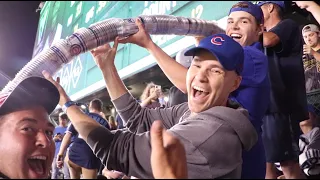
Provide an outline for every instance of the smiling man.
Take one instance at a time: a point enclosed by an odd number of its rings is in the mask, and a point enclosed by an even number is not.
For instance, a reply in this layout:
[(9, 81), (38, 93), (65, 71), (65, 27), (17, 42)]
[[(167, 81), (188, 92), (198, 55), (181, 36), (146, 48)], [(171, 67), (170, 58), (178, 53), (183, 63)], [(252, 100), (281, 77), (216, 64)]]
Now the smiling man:
[[(189, 178), (241, 178), (242, 150), (248, 150), (257, 142), (257, 133), (248, 118), (247, 111), (228, 99), (230, 93), (239, 87), (244, 55), (242, 47), (231, 38), (223, 34), (218, 34), (203, 39), (197, 48), (191, 49), (184, 54), (195, 57), (188, 71), (186, 84), (188, 93), (188, 102), (169, 108), (162, 108), (150, 109), (141, 107), (128, 91), (121, 80), (115, 67), (114, 60), (118, 43), (116, 39), (113, 49), (108, 44), (92, 51), (95, 60), (102, 71), (106, 84), (107, 89), (115, 107), (123, 119), (128, 121), (127, 126), (129, 131), (120, 130), (111, 132), (81, 112), (79, 108), (72, 103), (60, 85), (45, 73), (45, 77), (57, 86), (61, 95), (60, 105), (64, 105), (68, 116), (76, 129), (106, 166), (111, 169), (123, 172), (128, 175), (140, 178), (152, 178), (150, 159), (151, 152), (149, 131), (153, 122), (157, 120), (161, 120), (165, 128), (182, 142), (186, 151)], [(146, 133), (135, 134), (138, 130)]]
[[(268, 62), (267, 58), (262, 51), (263, 47), (259, 40), (263, 32), (263, 21), (264, 23), (263, 13), (260, 7), (250, 2), (238, 2), (230, 9), (226, 31), (226, 34), (231, 37), (243, 47), (244, 53), (244, 57), (243, 71), (241, 72), (242, 80), (239, 88), (230, 94), (231, 99), (238, 102), (242, 107), (248, 110), (249, 114), (249, 119), (256, 129), (257, 130), (259, 139), (255, 146), (249, 151), (243, 152), (242, 178), (264, 178), (266, 170), (266, 159), (262, 140), (261, 136), (262, 132), (261, 127), (263, 118), (268, 108), (270, 97), (270, 85), (268, 77)], [(160, 48), (152, 42), (150, 36), (145, 30), (142, 24), (136, 23), (139, 29), (138, 33), (122, 41), (136, 44), (147, 49), (155, 58), (158, 64), (162, 70), (174, 85), (182, 91), (186, 93), (187, 92), (186, 79), (187, 69), (175, 61)], [(198, 46), (200, 41), (203, 37), (196, 37), (196, 46)], [(183, 57), (187, 59), (191, 57)]]
[(24, 80), (17, 86), (9, 96), (3, 93), (0, 93), (0, 150), (0, 178), (21, 179), (29, 179), (48, 178), (55, 151), (55, 145), (53, 139), (54, 126), (49, 122), (49, 115), (54, 109), (58, 103), (59, 99), (59, 94), (55, 86), (45, 79), (37, 77), (32, 77)]

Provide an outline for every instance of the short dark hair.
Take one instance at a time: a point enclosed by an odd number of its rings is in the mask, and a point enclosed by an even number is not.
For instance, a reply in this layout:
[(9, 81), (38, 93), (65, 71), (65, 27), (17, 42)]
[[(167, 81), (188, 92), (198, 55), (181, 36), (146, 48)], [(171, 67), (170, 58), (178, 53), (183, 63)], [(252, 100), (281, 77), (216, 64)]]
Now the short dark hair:
[(101, 112), (103, 107), (103, 102), (99, 99), (95, 99), (91, 101), (90, 104), (91, 108)]
[[(241, 2), (239, 2), (235, 4), (231, 7), (231, 9), (236, 8), (249, 8), (249, 6), (247, 2), (243, 1)], [(257, 21), (255, 21), (258, 26), (261, 24), (262, 24), (262, 22), (252, 15), (255, 19)]]
[(61, 113), (60, 112), (59, 117), (64, 120), (68, 120), (68, 118), (67, 114), (63, 113)]

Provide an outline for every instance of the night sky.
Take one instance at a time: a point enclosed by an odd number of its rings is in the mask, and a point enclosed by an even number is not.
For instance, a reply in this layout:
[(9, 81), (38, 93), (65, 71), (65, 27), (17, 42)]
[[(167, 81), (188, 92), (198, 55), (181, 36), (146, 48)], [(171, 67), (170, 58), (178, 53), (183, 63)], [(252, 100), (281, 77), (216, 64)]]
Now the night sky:
[(37, 30), (38, 22), (40, 15), (40, 11), (35, 12), (39, 5), (41, 1), (0, 1), (0, 90), (8, 83), (8, 77), (12, 79), (17, 72), (29, 61), (31, 60)]

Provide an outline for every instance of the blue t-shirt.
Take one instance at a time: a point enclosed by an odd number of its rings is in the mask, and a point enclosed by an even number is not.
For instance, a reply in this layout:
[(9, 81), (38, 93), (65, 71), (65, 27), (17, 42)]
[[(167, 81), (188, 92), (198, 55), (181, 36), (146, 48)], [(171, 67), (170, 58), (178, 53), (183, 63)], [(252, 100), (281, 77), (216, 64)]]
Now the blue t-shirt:
[(231, 99), (235, 100), (248, 110), (250, 116), (250, 120), (258, 132), (261, 133), (262, 120), (268, 108), (270, 99), (270, 83), (268, 77), (268, 61), (265, 55), (262, 51), (262, 45), (258, 42), (250, 46), (243, 47), (245, 56), (242, 74), (242, 80), (240, 85), (238, 89), (231, 93)]
[(243, 160), (242, 169), (242, 178), (247, 179), (251, 179), (255, 178), (262, 179), (265, 177), (265, 166), (266, 162), (265, 157), (263, 143), (261, 137), (261, 131), (262, 120), (268, 108), (269, 103), (270, 99), (270, 85), (268, 77), (268, 63), (267, 58), (263, 52), (261, 43), (257, 42), (249, 46), (243, 47), (245, 59), (244, 60), (243, 70), (241, 74), (242, 78), (241, 84), (238, 89), (231, 93), (230, 99), (234, 100), (241, 104), (244, 108), (248, 110), (249, 114), (249, 119), (258, 132), (259, 138), (258, 142), (255, 145), (250, 151), (244, 151), (242, 155)]
[[(67, 130), (67, 127), (65, 127), (57, 126), (56, 128), (55, 126), (54, 135), (54, 136), (58, 134), (58, 133), (62, 135), (62, 136), (64, 135), (66, 130)], [(55, 142), (56, 149), (55, 150), (55, 157), (56, 157), (60, 149), (61, 143), (63, 141), (59, 141), (59, 140)]]

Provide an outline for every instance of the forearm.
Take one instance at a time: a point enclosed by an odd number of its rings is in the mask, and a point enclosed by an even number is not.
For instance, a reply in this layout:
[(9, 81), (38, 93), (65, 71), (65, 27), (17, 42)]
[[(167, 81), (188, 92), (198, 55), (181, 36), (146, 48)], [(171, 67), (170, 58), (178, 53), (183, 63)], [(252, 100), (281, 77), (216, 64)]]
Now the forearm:
[[(150, 120), (148, 116), (150, 110), (152, 109), (144, 108), (134, 99), (130, 93), (127, 93), (122, 96), (112, 101), (113, 104), (119, 114), (124, 122), (126, 123), (127, 129), (128, 127), (131, 131), (135, 131), (140, 128), (149, 126), (149, 122)], [(143, 131), (146, 129), (142, 128), (144, 129), (139, 131)]]
[(307, 10), (312, 14), (319, 24), (320, 24), (320, 6), (318, 5), (314, 2), (315, 3), (311, 6), (313, 7), (308, 8)]
[(186, 82), (187, 68), (181, 65), (172, 58), (167, 54), (159, 47), (155, 44), (151, 43), (147, 49), (150, 53), (156, 60), (160, 68), (161, 68), (164, 73), (173, 84), (183, 92), (185, 93), (187, 92), (186, 87)]
[(117, 99), (113, 100), (112, 102), (114, 106), (124, 122), (125, 122), (127, 127), (133, 132), (137, 131), (141, 132), (145, 132), (149, 130), (152, 124), (156, 120), (162, 120), (164, 127), (169, 128), (176, 124), (179, 120), (182, 114), (188, 109), (187, 105), (179, 105), (172, 109), (166, 108), (156, 108), (154, 109), (144, 108), (134, 99), (130, 93), (127, 93)]
[(140, 105), (142, 106), (140, 107), (145, 107), (151, 102), (151, 98), (149, 97), (147, 98), (146, 99), (142, 101)]
[(93, 130), (88, 134), (86, 142), (90, 147), (95, 155), (99, 158), (104, 165), (108, 165), (107, 164), (106, 162), (108, 157), (109, 151), (110, 148), (114, 138), (114, 134), (113, 134), (108, 130), (105, 128), (101, 127), (98, 127)]
[(77, 132), (83, 137), (86, 142), (87, 140), (88, 134), (93, 130), (101, 126), (100, 124), (90, 117), (82, 112), (79, 108), (78, 106), (73, 105), (67, 109), (67, 114)]
[(65, 152), (71, 141), (71, 135), (72, 137), (71, 133), (67, 133), (63, 138), (61, 144), (58, 155), (64, 155)]
[(275, 34), (272, 32), (264, 32), (263, 35), (263, 46), (268, 48), (269, 47), (273, 47), (279, 43), (280, 41), (279, 37)]
[(114, 64), (113, 64), (104, 69), (103, 70), (103, 75), (109, 95), (111, 99), (112, 100), (116, 99), (128, 92), (128, 91), (123, 83), (123, 82), (120, 77)]

